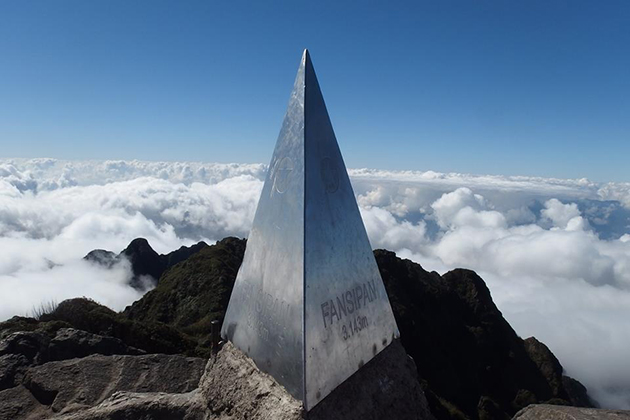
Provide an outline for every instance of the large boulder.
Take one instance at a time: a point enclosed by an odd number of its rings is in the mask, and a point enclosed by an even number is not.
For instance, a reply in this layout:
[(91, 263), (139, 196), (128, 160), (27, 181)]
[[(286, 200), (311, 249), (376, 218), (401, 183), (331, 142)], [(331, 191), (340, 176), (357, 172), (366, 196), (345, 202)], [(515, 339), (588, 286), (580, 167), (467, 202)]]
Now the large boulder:
[(54, 338), (50, 342), (48, 348), (48, 360), (55, 361), (85, 357), (92, 354), (111, 355), (139, 355), (147, 352), (126, 345), (120, 339), (113, 337), (103, 336), (72, 328), (64, 328), (59, 330)]
[[(398, 341), (394, 341), (361, 369), (337, 388), (309, 412), (307, 418), (311, 420), (374, 420), (387, 418), (426, 420), (433, 419), (418, 381), (414, 363), (407, 355)], [(301, 419), (304, 414), (300, 402), (294, 398), (270, 376), (260, 371), (252, 361), (230, 343), (227, 343), (216, 357), (210, 359), (204, 375), (200, 383), (201, 394), (211, 412), (216, 414), (218, 419), (262, 419), (294, 420)]]
[(0, 341), (0, 356), (7, 354), (18, 354), (23, 356), (31, 362), (37, 364), (47, 361), (46, 354), (50, 339), (48, 336), (38, 331), (20, 331), (9, 335)]
[(395, 340), (350, 378), (344, 382), (333, 392), (312, 409), (307, 418), (314, 420), (404, 419), (427, 420), (434, 419), (418, 379), (416, 366), (413, 359), (407, 355), (399, 340)]
[(57, 416), (53, 420), (185, 420), (209, 420), (217, 418), (205, 406), (199, 392), (196, 390), (189, 393), (182, 394), (117, 392), (98, 406), (73, 413)]
[(513, 417), (513, 420), (630, 420), (630, 411), (614, 410), (609, 410), (590, 408), (550, 405), (540, 404), (542, 405), (531, 405), (520, 411)]
[(252, 360), (228, 342), (215, 357), (210, 358), (200, 384), (200, 392), (210, 411), (216, 414), (216, 419), (238, 419), (245, 418), (253, 420), (273, 419), (282, 420), (296, 420), (302, 418), (302, 410), (301, 403), (295, 399), (269, 375), (260, 371)]
[(0, 419), (5, 420), (40, 420), (50, 418), (50, 411), (48, 407), (41, 404), (29, 390), (23, 386), (17, 386), (12, 388), (0, 391)]
[(138, 356), (113, 356), (93, 355), (88, 357), (57, 362), (51, 362), (29, 369), (23, 384), (40, 404), (49, 408), (51, 413), (66, 413), (82, 410), (99, 404), (118, 391), (141, 392), (188, 393), (196, 389), (203, 373), (206, 362), (204, 359), (172, 355), (155, 354)]
[[(186, 393), (156, 392), (153, 385), (150, 392), (126, 391), (106, 392), (110, 396), (93, 407), (74, 405), (72, 409), (66, 409), (53, 419), (58, 420), (152, 419), (211, 420), (303, 420), (355, 420), (386, 419), (433, 420), (416, 376), (414, 363), (406, 354), (398, 341), (394, 342), (335, 390), (308, 413), (304, 412), (300, 401), (294, 398), (270, 376), (260, 371), (252, 361), (230, 343), (225, 344), (219, 352), (208, 361), (198, 389)], [(54, 401), (61, 398), (68, 408), (71, 401), (57, 395)], [(93, 396), (86, 405), (92, 405), (97, 399)], [(84, 392), (83, 402), (92, 393)]]
[(201, 348), (201, 355), (197, 351), (197, 342), (173, 327), (160, 322), (154, 322), (150, 320), (139, 322), (129, 319), (122, 314), (116, 312), (92, 300), (85, 298), (76, 298), (61, 302), (54, 311), (41, 317), (41, 321), (54, 322), (52, 321), (62, 322), (67, 326), (71, 326), (75, 329), (106, 337), (112, 337), (118, 339), (127, 346), (146, 351), (148, 353), (184, 354), (193, 356), (204, 355), (205, 351)]
[(17, 354), (6, 354), (1, 356), (0, 357), (0, 391), (6, 389), (16, 386), (21, 380), (27, 368), (30, 364), (30, 362), (25, 356)]

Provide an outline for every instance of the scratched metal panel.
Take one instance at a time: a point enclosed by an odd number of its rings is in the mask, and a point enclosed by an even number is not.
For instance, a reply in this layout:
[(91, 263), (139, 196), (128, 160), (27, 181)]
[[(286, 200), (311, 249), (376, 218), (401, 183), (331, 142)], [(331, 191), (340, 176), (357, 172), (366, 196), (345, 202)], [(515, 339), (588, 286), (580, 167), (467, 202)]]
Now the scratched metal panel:
[(305, 292), (305, 409), (310, 409), (388, 345), (399, 333), (383, 283), (364, 227), (350, 182), (312, 65), (307, 59), (305, 73), (305, 238)]
[(304, 192), (304, 67), (300, 65), (280, 134), (278, 138), (248, 240), (243, 262), (238, 274), (223, 324), (221, 334), (253, 359), (259, 368), (270, 374), (295, 397), (302, 400), (304, 392), (303, 315)]

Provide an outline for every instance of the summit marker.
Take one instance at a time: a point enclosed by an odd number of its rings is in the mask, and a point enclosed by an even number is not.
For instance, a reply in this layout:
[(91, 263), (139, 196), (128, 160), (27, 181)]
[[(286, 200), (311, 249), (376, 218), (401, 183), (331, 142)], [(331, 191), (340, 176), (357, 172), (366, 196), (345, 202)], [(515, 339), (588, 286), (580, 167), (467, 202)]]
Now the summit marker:
[(367, 235), (309, 55), (305, 49), (297, 74), (287, 110), (268, 171), (247, 244), (243, 262), (239, 270), (223, 324), (221, 334), (255, 361), (260, 369), (270, 374), (309, 410), (398, 337), (399, 333), (392, 311)]

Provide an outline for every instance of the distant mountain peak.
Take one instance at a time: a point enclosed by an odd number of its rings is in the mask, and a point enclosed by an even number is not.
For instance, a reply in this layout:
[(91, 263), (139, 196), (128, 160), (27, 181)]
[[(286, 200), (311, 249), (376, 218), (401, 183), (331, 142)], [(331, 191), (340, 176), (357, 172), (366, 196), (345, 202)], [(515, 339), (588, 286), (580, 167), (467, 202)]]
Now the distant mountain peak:
[(108, 250), (98, 249), (89, 252), (83, 259), (100, 265), (110, 269), (116, 264), (125, 259), (130, 262), (133, 275), (129, 283), (133, 287), (139, 290), (155, 287), (163, 273), (169, 268), (183, 261), (208, 246), (207, 242), (201, 241), (188, 247), (183, 245), (178, 249), (167, 254), (158, 254), (151, 246), (146, 238), (134, 238), (125, 249), (118, 254)]

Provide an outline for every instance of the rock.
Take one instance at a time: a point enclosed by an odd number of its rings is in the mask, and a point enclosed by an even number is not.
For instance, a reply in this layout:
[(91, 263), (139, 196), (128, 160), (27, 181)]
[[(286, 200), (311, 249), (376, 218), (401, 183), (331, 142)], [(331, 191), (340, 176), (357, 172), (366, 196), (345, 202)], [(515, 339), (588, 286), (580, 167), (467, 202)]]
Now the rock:
[(482, 396), (479, 401), (478, 408), (478, 412), (479, 420), (509, 420), (510, 417), (507, 415), (497, 402), (490, 398), (486, 396)]
[(50, 406), (53, 412), (71, 411), (89, 406), (97, 405), (117, 391), (186, 393), (195, 389), (203, 372), (205, 364), (205, 359), (157, 354), (155, 355), (129, 356), (110, 356), (94, 355), (80, 359), (52, 362), (31, 368), (24, 379), (24, 384), (41, 404)]
[(274, 419), (279, 420), (296, 420), (302, 418), (302, 407), (300, 402), (295, 399), (269, 375), (262, 372), (258, 369), (253, 361), (228, 342), (223, 347), (216, 356), (210, 359), (200, 383), (200, 391), (203, 398), (207, 403), (209, 410), (215, 414), (217, 419), (237, 419), (246, 418), (252, 420)]
[[(34, 330), (38, 328), (40, 324), (38, 320), (30, 317), (15, 316), (7, 320), (0, 323), (0, 340), (4, 339), (13, 333), (23, 331), (30, 331)], [(2, 346), (1, 341), (0, 343), (0, 349)]]
[(58, 331), (55, 337), (51, 340), (48, 348), (49, 360), (54, 361), (85, 357), (93, 354), (112, 355), (116, 354), (123, 355), (135, 355), (144, 354), (147, 352), (125, 345), (120, 339), (98, 335), (72, 328), (63, 328)]
[(184, 394), (117, 392), (98, 406), (74, 413), (53, 417), (54, 420), (140, 420), (144, 419), (149, 420), (159, 419), (170, 420), (203, 420), (216, 418), (204, 406), (197, 390)]
[(351, 377), (343, 383), (309, 412), (308, 420), (401, 419), (429, 420), (434, 418), (430, 412), (427, 401), (418, 381), (416, 366), (412, 358), (407, 355), (399, 340), (395, 340)]
[(530, 358), (537, 366), (540, 371), (547, 381), (554, 395), (561, 396), (567, 396), (563, 389), (562, 376), (563, 369), (559, 361), (546, 345), (539, 341), (534, 337), (530, 337), (523, 341), (526, 350)]
[(260, 371), (252, 361), (229, 342), (205, 364), (204, 360), (165, 355), (121, 356), (105, 356), (97, 355), (60, 362), (51, 362), (31, 369), (24, 385), (0, 392), (0, 414), (9, 419), (101, 420), (122, 419), (242, 420), (303, 420), (363, 420), (391, 418), (396, 419), (434, 420), (417, 379), (415, 366), (398, 341), (395, 341), (335, 390), (307, 414), (303, 411), (301, 402), (294, 398), (270, 376)]
[[(427, 402), (417, 380), (413, 361), (407, 356), (399, 342), (395, 341), (311, 410), (306, 417), (310, 420), (349, 420), (390, 418), (428, 420), (433, 418), (429, 411)], [(217, 419), (266, 419), (293, 420), (302, 419), (304, 415), (301, 402), (294, 398), (270, 376), (260, 371), (250, 359), (228, 342), (217, 355), (210, 360), (200, 383), (201, 394), (211, 412), (215, 414)]]
[(20, 383), (26, 369), (31, 364), (25, 356), (16, 354), (6, 354), (0, 357), (0, 391), (6, 389), (13, 387)]
[(556, 405), (570, 405), (580, 407), (598, 407), (597, 402), (590, 398), (587, 394), (586, 388), (578, 381), (562, 374), (564, 370), (559, 361), (547, 346), (533, 337), (524, 340), (524, 346), (531, 360), (535, 363), (552, 390), (553, 398), (548, 403), (553, 403)]
[(75, 298), (61, 302), (53, 312), (42, 316), (41, 320), (50, 323), (55, 322), (94, 334), (116, 338), (122, 341), (125, 345), (146, 351), (148, 353), (185, 354), (190, 356), (205, 355), (206, 349), (198, 349), (197, 342), (171, 326), (149, 320), (142, 322), (127, 319), (124, 315), (116, 312), (87, 298)]
[(567, 395), (568, 399), (571, 405), (579, 407), (592, 407), (599, 408), (598, 402), (594, 400), (587, 394), (587, 390), (585, 386), (578, 381), (570, 377), (563, 375), (562, 378), (563, 388)]
[(32, 363), (38, 364), (47, 361), (47, 348), (50, 341), (50, 338), (44, 334), (36, 331), (21, 331), (10, 334), (2, 340), (0, 340), (0, 356), (7, 354), (18, 354), (23, 356)]
[(26, 420), (45, 419), (49, 417), (49, 412), (48, 408), (39, 403), (29, 390), (22, 386), (18, 386), (7, 390), (0, 391), (0, 419), (5, 420), (16, 420), (21, 419)]
[(597, 409), (593, 408), (586, 408), (540, 404), (542, 405), (531, 405), (518, 412), (513, 418), (513, 420), (626, 420), (630, 420), (630, 411)]

